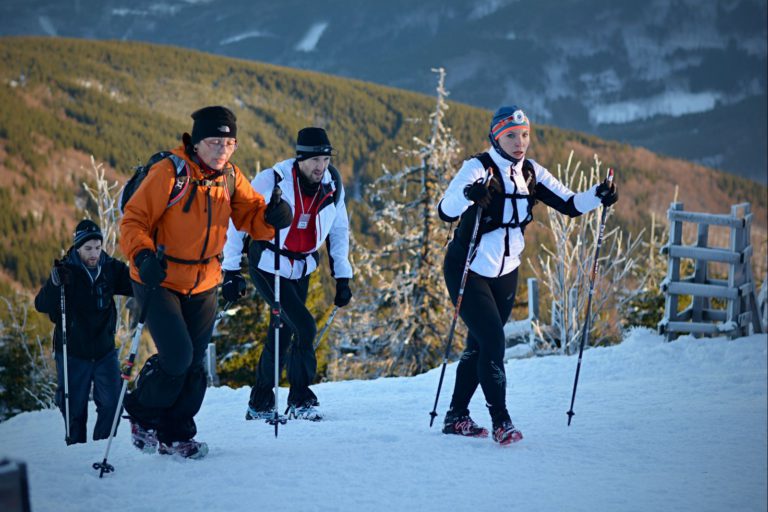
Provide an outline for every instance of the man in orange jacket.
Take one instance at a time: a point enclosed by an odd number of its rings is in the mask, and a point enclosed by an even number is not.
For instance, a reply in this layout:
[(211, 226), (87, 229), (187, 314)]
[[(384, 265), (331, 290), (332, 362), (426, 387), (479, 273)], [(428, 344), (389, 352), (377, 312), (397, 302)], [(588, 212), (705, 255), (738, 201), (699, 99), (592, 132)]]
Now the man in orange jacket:
[[(255, 192), (241, 172), (230, 160), (237, 147), (236, 116), (225, 107), (214, 106), (201, 109), (192, 114), (194, 122), (191, 136), (186, 133), (182, 136), (182, 145), (172, 151), (172, 156), (156, 163), (126, 205), (121, 225), (121, 249), (132, 263), (130, 270), (135, 296), (141, 306), (152, 296), (146, 322), (157, 348), (157, 353), (149, 358), (140, 372), (136, 387), (125, 399), (125, 407), (130, 419), (133, 444), (143, 452), (179, 455), (186, 458), (201, 458), (208, 452), (207, 444), (193, 440), (196, 433), (194, 417), (199, 410), (206, 390), (206, 377), (202, 360), (212, 334), (216, 307), (216, 289), (221, 280), (220, 255), (224, 246), (229, 218), (240, 229), (249, 233), (254, 240), (268, 240), (274, 237), (274, 231), (291, 225), (292, 215), (289, 205), (281, 200), (267, 206), (263, 196)], [(162, 260), (156, 256), (156, 247), (165, 246), (166, 255)]]

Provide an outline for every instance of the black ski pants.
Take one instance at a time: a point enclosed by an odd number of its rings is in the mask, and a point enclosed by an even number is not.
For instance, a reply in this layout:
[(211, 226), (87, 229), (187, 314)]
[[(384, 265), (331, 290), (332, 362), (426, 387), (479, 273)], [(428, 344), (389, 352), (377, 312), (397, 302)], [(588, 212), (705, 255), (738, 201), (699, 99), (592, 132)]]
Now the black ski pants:
[(185, 441), (193, 438), (197, 432), (194, 417), (201, 407), (207, 387), (207, 382), (203, 359), (212, 334), (216, 310), (216, 288), (192, 295), (185, 295), (162, 287), (149, 291), (144, 285), (133, 282), (134, 294), (141, 308), (152, 293), (146, 322), (158, 352), (148, 359), (138, 377), (135, 389), (125, 397), (125, 409), (132, 418), (145, 428), (155, 428), (160, 442), (168, 444), (174, 441)]
[[(515, 300), (518, 270), (496, 278), (488, 278), (469, 271), (459, 314), (468, 329), (465, 349), (458, 364), (454, 391), (451, 402), (451, 408), (458, 413), (468, 413), (469, 403), (478, 385), (482, 388), (493, 422), (497, 423), (508, 418), (506, 403), (506, 378), (503, 359), (505, 348), (505, 339), (503, 328), (511, 312)], [(456, 304), (465, 263), (467, 250), (454, 241), (450, 244), (444, 260), (444, 277), (452, 302)]]
[[(88, 403), (92, 384), (93, 386), (93, 397), (96, 407), (97, 418), (93, 433), (93, 440), (105, 439), (109, 437), (122, 386), (116, 348), (100, 359), (94, 361), (71, 356), (67, 356), (67, 371), (69, 396), (70, 436), (66, 443), (86, 443), (87, 433)], [(63, 352), (55, 352), (58, 385), (55, 400), (66, 420), (65, 407)]]
[[(280, 371), (285, 367), (290, 386), (288, 401), (288, 406), (318, 405), (317, 398), (309, 387), (316, 377), (317, 361), (313, 344), (317, 329), (315, 320), (305, 305), (308, 292), (310, 275), (297, 279), (280, 278), (280, 299), (282, 323), (279, 338), (279, 357)], [(252, 389), (249, 404), (254, 410), (261, 411), (271, 410), (274, 405), (274, 377), (275, 341), (274, 336), (275, 316), (270, 314), (271, 320), (266, 342), (258, 364), (256, 384)], [(274, 274), (250, 267), (252, 280), (260, 295), (274, 308)]]

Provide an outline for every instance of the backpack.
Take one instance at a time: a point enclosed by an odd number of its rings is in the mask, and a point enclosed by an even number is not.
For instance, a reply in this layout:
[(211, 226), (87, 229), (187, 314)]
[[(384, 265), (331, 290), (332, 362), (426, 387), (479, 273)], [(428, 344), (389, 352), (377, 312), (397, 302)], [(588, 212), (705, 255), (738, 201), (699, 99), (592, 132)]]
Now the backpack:
[[(120, 212), (124, 213), (126, 205), (146, 177), (153, 166), (165, 158), (169, 158), (175, 166), (175, 181), (166, 208), (171, 207), (182, 199), (189, 188), (190, 182), (194, 185), (221, 186), (220, 184), (209, 180), (190, 180), (186, 163), (184, 159), (168, 151), (161, 151), (152, 155), (144, 165), (134, 167), (134, 173), (125, 184), (122, 189), (118, 201)], [(233, 195), (235, 190), (235, 180), (234, 167), (224, 173), (230, 199)], [(189, 210), (191, 203), (192, 195), (184, 207), (184, 213)]]

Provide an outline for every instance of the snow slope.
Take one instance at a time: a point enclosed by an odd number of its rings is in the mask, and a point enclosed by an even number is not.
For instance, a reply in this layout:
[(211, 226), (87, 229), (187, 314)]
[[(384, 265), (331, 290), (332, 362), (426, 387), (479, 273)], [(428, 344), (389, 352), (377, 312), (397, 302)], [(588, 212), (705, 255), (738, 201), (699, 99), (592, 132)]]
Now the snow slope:
[[(36, 512), (128, 509), (134, 511), (286, 510), (291, 511), (455, 511), (514, 510), (537, 511), (766, 511), (768, 482), (766, 335), (758, 335), (736, 340), (683, 338), (668, 344), (650, 330), (637, 329), (620, 346), (585, 351), (572, 426), (565, 426), (577, 358), (556, 356), (507, 362), (509, 412), (526, 439), (515, 445), (501, 448), (488, 439), (465, 439), (441, 434), (438, 425), (427, 427), (440, 369), (415, 377), (327, 383), (315, 386), (328, 420), (321, 423), (289, 422), (275, 439), (271, 425), (243, 420), (249, 389), (210, 388), (198, 419), (199, 437), (211, 445), (210, 455), (200, 462), (139, 453), (129, 445), (127, 424), (122, 424), (109, 456), (117, 471), (100, 480), (90, 464), (103, 458), (106, 441), (65, 447), (62, 419), (57, 411), (25, 413), (0, 424), (0, 454), (28, 462), (32, 507)], [(452, 391), (455, 365), (449, 365), (440, 402), (441, 421)], [(471, 406), (477, 422), (490, 426), (479, 392)]]

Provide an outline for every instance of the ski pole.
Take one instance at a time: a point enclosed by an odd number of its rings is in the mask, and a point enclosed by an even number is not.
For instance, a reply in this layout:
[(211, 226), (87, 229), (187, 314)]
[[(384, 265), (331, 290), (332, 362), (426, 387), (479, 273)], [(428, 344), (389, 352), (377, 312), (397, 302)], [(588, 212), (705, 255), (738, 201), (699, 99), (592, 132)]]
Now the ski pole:
[(226, 311), (235, 303), (229, 300), (217, 314), (215, 318), (214, 325), (214, 333), (216, 329), (216, 328), (221, 321), (224, 317), (226, 313)]
[[(473, 230), (468, 249), (467, 256), (464, 267), (455, 308), (445, 348), (439, 381), (435, 399), (433, 409), (430, 413), (430, 427), (432, 427), (437, 414), (436, 410), (450, 352), (458, 319), (470, 266), (475, 249), (479, 227), (483, 209), (478, 204)], [(490, 181), (492, 175), (489, 171), (485, 181), (486, 187)]]
[[(274, 396), (275, 400), (274, 405), (274, 417), (266, 422), (274, 424), (275, 433), (275, 437), (278, 437), (278, 430), (281, 419), (278, 412), (279, 376), (280, 376), (279, 353), (279, 336), (281, 320), (280, 289), (280, 230), (275, 227), (274, 272), (274, 304), (272, 312), (273, 320), (275, 322), (274, 331), (274, 348), (275, 352), (274, 371)], [(280, 188), (276, 185), (272, 193), (270, 204), (280, 200), (282, 193)]]
[[(102, 463), (94, 462), (92, 468), (99, 471), (99, 478), (102, 478), (104, 473), (110, 473), (114, 471), (114, 466), (108, 463), (107, 461), (112, 442), (116, 434), (116, 430), (119, 417), (122, 411), (123, 402), (129, 380), (130, 380), (135, 358), (151, 301), (155, 288), (151, 288), (148, 293), (145, 301), (141, 309), (138, 323), (133, 336), (129, 354), (126, 359), (122, 370), (121, 377), (123, 380), (121, 392), (111, 427), (111, 433), (107, 445), (104, 457)], [(163, 245), (159, 245), (157, 251), (157, 258), (162, 261), (165, 248)]]
[(317, 335), (315, 341), (313, 345), (314, 350), (317, 349), (324, 336), (326, 332), (329, 328), (340, 306), (334, 306), (334, 307), (329, 317), (321, 330)]
[(68, 445), (70, 442), (70, 419), (68, 373), (68, 357), (67, 346), (66, 323), (66, 311), (65, 286), (63, 282), (60, 282), (60, 301), (62, 328), (62, 358), (64, 378), (65, 421), (65, 440)]
[[(578, 359), (570, 405), (570, 409), (567, 411), (568, 419), (568, 427), (575, 413), (573, 410), (582, 359), (583, 350), (589, 334), (591, 314), (591, 305), (597, 273), (599, 265), (598, 260), (603, 238), (607, 214), (610, 207), (603, 207), (599, 228), (597, 241), (590, 278), (590, 283), (586, 313), (586, 317), (584, 322), (580, 344)], [(614, 174), (613, 169), (609, 168), (607, 178), (609, 185), (613, 182)]]

